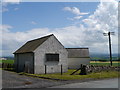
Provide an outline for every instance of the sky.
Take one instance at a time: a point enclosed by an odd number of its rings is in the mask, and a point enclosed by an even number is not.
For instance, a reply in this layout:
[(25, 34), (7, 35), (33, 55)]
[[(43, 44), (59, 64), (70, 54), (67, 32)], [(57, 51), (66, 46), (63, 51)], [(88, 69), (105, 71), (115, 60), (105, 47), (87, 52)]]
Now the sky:
[(111, 0), (113, 2), (60, 2), (14, 2), (10, 3), (6, 2), (2, 3), (2, 9), (0, 13), (2, 13), (2, 23), (0, 26), (0, 32), (2, 36), (2, 40), (0, 41), (2, 46), (2, 48), (0, 52), (2, 53), (2, 56), (12, 56), (15, 51), (28, 41), (31, 40), (45, 36), (50, 34), (54, 34), (63, 45), (67, 48), (81, 48), (88, 47), (90, 53), (109, 53), (108, 46), (108, 36), (103, 36), (103, 33), (107, 33), (108, 31), (113, 32), (116, 34), (111, 36), (112, 44), (112, 49), (113, 53), (118, 53), (118, 3), (117, 1)]

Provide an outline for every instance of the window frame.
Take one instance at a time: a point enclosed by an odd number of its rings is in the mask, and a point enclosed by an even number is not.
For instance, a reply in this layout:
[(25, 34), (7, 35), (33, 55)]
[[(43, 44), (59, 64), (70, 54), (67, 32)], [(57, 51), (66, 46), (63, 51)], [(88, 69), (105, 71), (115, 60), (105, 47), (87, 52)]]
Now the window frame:
[(46, 53), (45, 57), (46, 55), (46, 61), (49, 62), (59, 62), (59, 54), (57, 53)]

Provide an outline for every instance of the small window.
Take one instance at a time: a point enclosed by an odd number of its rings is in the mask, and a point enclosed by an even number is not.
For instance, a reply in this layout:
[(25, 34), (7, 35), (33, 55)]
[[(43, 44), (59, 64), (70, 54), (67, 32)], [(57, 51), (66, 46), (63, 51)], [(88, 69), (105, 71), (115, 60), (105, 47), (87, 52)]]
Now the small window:
[(46, 54), (46, 61), (59, 61), (59, 54)]

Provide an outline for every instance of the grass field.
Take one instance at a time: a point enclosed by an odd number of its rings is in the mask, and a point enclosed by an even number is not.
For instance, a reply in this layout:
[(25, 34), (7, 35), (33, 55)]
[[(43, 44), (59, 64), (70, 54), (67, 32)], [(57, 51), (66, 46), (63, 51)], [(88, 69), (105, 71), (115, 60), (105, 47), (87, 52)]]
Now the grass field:
[(0, 60), (0, 63), (6, 63), (13, 64), (14, 62), (14, 60)]
[[(95, 61), (91, 61), (90, 64), (93, 65), (100, 65), (105, 66), (110, 65), (110, 62), (105, 62)], [(112, 62), (113, 66), (119, 66), (120, 64), (120, 62), (116, 61), (114, 61)]]

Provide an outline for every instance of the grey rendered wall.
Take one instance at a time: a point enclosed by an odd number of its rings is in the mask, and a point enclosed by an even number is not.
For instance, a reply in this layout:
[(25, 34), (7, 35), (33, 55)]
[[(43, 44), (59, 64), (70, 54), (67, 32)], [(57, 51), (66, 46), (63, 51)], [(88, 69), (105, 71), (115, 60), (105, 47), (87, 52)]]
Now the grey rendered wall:
[(16, 72), (17, 70), (17, 54), (14, 54), (14, 68)]
[[(61, 72), (61, 63), (63, 67), (63, 72), (66, 72), (68, 69), (68, 57), (67, 59), (68, 54), (67, 50), (60, 44), (54, 36), (52, 36), (47, 40), (33, 52), (36, 52), (34, 53), (35, 55), (35, 61), (34, 66), (35, 66), (34, 70), (36, 74), (44, 74), (45, 72), (45, 65), (47, 66), (47, 70), (46, 68), (47, 73), (57, 73)], [(59, 62), (55, 61), (57, 62), (53, 61), (55, 62), (46, 62), (46, 58), (45, 55), (47, 53), (55, 53), (59, 54)]]
[(25, 70), (25, 63), (28, 62), (29, 63), (29, 67), (30, 73), (33, 73), (34, 68), (33, 70), (34, 67), (32, 66), (34, 65), (33, 58), (33, 53), (25, 53), (23, 54), (15, 54), (15, 65), (17, 72), (24, 72)]
[(81, 64), (89, 64), (90, 62), (90, 58), (68, 58), (68, 68), (71, 69), (76, 69), (80, 68)]

